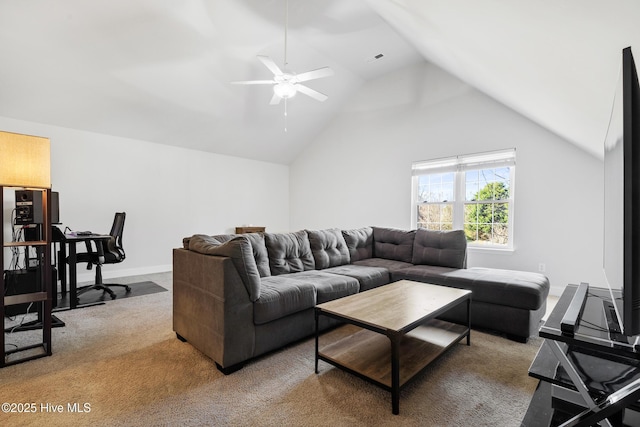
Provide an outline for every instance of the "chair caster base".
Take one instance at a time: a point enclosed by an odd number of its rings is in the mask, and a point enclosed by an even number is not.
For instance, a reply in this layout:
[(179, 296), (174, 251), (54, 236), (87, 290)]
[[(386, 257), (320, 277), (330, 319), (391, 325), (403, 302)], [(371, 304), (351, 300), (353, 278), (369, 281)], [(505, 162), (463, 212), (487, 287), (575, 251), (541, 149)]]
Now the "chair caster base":
[(100, 299), (103, 300), (105, 299), (105, 294), (108, 294), (112, 300), (115, 300), (117, 296), (113, 291), (107, 289), (103, 289), (103, 292)]

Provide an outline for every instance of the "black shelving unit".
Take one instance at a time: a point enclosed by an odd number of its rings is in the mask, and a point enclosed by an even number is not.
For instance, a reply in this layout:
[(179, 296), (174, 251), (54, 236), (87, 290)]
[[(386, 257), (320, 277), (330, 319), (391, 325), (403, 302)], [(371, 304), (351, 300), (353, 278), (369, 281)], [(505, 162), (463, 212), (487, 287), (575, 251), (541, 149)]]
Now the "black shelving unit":
[[(2, 352), (0, 360), (0, 368), (47, 356), (52, 355), (52, 299), (51, 240), (51, 212), (50, 208), (51, 194), (51, 189), (39, 189), (42, 197), (42, 211), (43, 219), (41, 240), (24, 242), (3, 242), (3, 253), (0, 257), (0, 293), (3, 297), (3, 301), (0, 305), (0, 316), (5, 330), (5, 308), (12, 305), (30, 303), (34, 303), (40, 311), (38, 316), (42, 324), (42, 340), (38, 342), (7, 350), (4, 332), (0, 341), (0, 351)], [(26, 251), (30, 247), (35, 248), (38, 260), (37, 265), (37, 288), (34, 292), (12, 295), (6, 295), (4, 256), (6, 250), (13, 247), (24, 247)], [(4, 187), (0, 186), (0, 207), (4, 199)], [(0, 208), (0, 223), (4, 228), (4, 212)]]

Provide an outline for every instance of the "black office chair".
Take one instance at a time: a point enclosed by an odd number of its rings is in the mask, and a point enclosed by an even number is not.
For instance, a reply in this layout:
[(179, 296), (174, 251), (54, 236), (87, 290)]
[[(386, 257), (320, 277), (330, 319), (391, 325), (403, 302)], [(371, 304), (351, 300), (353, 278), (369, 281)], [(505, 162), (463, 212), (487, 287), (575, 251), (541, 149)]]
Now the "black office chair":
[(87, 269), (91, 269), (94, 264), (96, 267), (96, 274), (95, 283), (91, 285), (78, 288), (77, 295), (79, 296), (83, 293), (93, 289), (103, 290), (103, 294), (108, 293), (112, 299), (116, 299), (116, 294), (108, 287), (117, 286), (124, 287), (127, 293), (132, 290), (128, 285), (118, 284), (104, 284), (102, 278), (102, 265), (119, 263), (125, 260), (125, 253), (122, 244), (122, 237), (126, 213), (115, 213), (113, 225), (109, 234), (111, 238), (107, 240), (95, 240), (96, 252), (93, 249), (91, 240), (86, 242), (87, 249), (87, 253), (78, 253), (76, 257), (77, 263), (87, 262)]

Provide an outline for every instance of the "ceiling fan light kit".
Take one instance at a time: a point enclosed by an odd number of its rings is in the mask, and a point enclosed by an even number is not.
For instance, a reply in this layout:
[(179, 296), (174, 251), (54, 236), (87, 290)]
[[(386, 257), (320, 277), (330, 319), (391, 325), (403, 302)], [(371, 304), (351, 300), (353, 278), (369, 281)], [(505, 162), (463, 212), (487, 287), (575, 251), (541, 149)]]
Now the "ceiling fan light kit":
[(297, 91), (295, 84), (288, 81), (284, 81), (274, 85), (273, 90), (278, 97), (282, 99), (287, 99), (291, 98), (296, 95)]
[[(328, 96), (300, 83), (329, 76), (334, 74), (333, 70), (329, 67), (324, 67), (299, 74), (292, 73), (288, 71), (282, 71), (270, 57), (262, 55), (256, 56), (273, 74), (273, 80), (256, 80), (231, 82), (234, 84), (253, 85), (258, 84), (272, 84), (274, 94), (271, 100), (270, 105), (278, 105), (282, 99), (287, 100), (293, 97), (300, 92), (318, 101), (322, 102), (326, 100)], [(286, 3), (284, 56), (284, 70), (287, 66), (287, 38), (288, 16), (288, 0)], [(286, 114), (286, 103), (285, 105), (285, 116)]]

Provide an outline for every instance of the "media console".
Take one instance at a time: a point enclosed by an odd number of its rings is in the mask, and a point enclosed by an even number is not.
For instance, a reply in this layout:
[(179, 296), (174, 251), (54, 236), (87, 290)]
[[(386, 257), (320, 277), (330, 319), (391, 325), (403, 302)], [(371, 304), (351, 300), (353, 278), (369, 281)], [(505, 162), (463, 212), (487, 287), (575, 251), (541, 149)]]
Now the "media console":
[[(549, 317), (538, 333), (544, 341), (529, 370), (529, 375), (540, 381), (522, 424), (529, 427), (565, 425), (569, 426), (612, 425), (640, 425), (640, 349), (638, 337), (625, 337), (609, 326), (610, 318), (606, 312), (612, 303), (609, 289), (589, 287), (582, 301), (580, 293), (584, 290), (583, 286), (568, 285)], [(571, 333), (566, 326), (577, 306), (582, 313), (576, 319)]]

